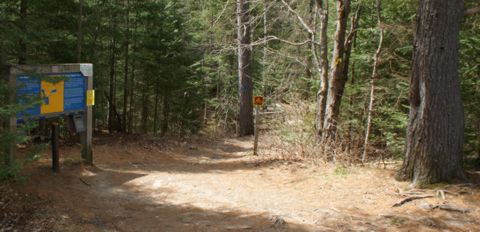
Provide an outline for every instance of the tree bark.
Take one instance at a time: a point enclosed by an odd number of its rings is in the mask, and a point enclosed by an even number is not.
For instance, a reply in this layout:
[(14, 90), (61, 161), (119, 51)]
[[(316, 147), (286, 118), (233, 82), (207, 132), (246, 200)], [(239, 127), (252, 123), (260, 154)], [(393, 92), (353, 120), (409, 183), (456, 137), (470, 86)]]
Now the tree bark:
[[(131, 82), (130, 91), (129, 108), (128, 113), (129, 111), (128, 120), (128, 132), (131, 133), (134, 131), (134, 113), (133, 111), (134, 107), (135, 85), (136, 84), (135, 80), (136, 62), (135, 56), (133, 56), (131, 63), (132, 66), (131, 71), (131, 77), (130, 84)], [(133, 45), (132, 50), (135, 52), (137, 48), (137, 41), (133, 35), (133, 42), (132, 40)], [(137, 29), (137, 23), (138, 22), (134, 21), (133, 26), (133, 31), (134, 35), (136, 35)]]
[(424, 0), (419, 3), (417, 13), (412, 72), (410, 83), (410, 111), (407, 135), (406, 156), (402, 167), (397, 175), (397, 179), (413, 181), (414, 185), (421, 186), (432, 183), (450, 181), (456, 178), (464, 179), (463, 166), (464, 119), (458, 70), (459, 44), (460, 25), (464, 12), (463, 0), (440, 1), (436, 0)]
[(128, 78), (129, 68), (129, 58), (130, 36), (129, 27), (130, 23), (129, 16), (130, 13), (129, 8), (129, 0), (126, 0), (125, 4), (126, 10), (126, 19), (125, 40), (125, 45), (124, 72), (124, 84), (123, 95), (124, 93), (123, 100), (123, 105), (122, 124), (123, 132), (126, 133), (128, 129), (127, 116), (129, 90)]
[(328, 41), (327, 37), (328, 27), (328, 16), (329, 12), (328, 5), (328, 1), (323, 2), (323, 0), (316, 0), (317, 8), (318, 13), (320, 17), (320, 57), (319, 55), (320, 77), (321, 77), (319, 90), (317, 94), (317, 104), (316, 121), (315, 125), (317, 134), (319, 138), (321, 138), (323, 129), (323, 123), (325, 115), (325, 109), (327, 96), (328, 82)]
[[(159, 96), (160, 98), (158, 83), (155, 90), (155, 96), (154, 109), (153, 126), (153, 130), (152, 130), (154, 137), (157, 133), (158, 112)], [(165, 110), (164, 108), (163, 110)]]
[(322, 138), (324, 144), (332, 144), (335, 140), (337, 125), (337, 121), (339, 117), (340, 104), (346, 81), (347, 81), (343, 74), (345, 49), (345, 39), (347, 22), (350, 6), (350, 0), (336, 0), (337, 15), (336, 30), (335, 35), (334, 48), (332, 60), (331, 69), (328, 86), (328, 90), (325, 111), (325, 115)]
[(113, 38), (111, 43), (110, 54), (110, 69), (109, 90), (109, 97), (110, 101), (109, 104), (109, 112), (108, 127), (110, 132), (114, 132), (112, 131), (119, 129), (116, 125), (115, 119), (116, 89), (116, 83), (115, 62), (115, 52), (116, 42), (115, 38)]
[(80, 63), (81, 61), (82, 48), (83, 40), (83, 31), (82, 27), (83, 21), (83, 10), (84, 0), (79, 0), (79, 12), (78, 19), (77, 44), (76, 59), (77, 63)]
[(150, 113), (149, 110), (150, 102), (149, 95), (149, 91), (148, 86), (149, 88), (149, 83), (147, 83), (146, 76), (143, 76), (142, 92), (141, 103), (142, 101), (141, 116), (141, 129), (142, 133), (147, 133), (148, 123), (148, 118)]
[(27, 33), (27, 15), (28, 1), (26, 0), (21, 0), (20, 3), (20, 26), (22, 34), (20, 37), (19, 42), (18, 64), (26, 64), (27, 56), (27, 45), (26, 41)]
[(238, 64), (239, 86), (239, 99), (240, 103), (239, 118), (239, 136), (243, 136), (252, 135), (254, 131), (253, 116), (253, 82), (251, 74), (252, 67), (251, 38), (251, 31), (249, 19), (249, 4), (248, 0), (237, 0), (237, 28), (238, 50)]
[(166, 135), (168, 131), (169, 125), (170, 106), (169, 99), (169, 94), (170, 94), (167, 90), (164, 94), (163, 101), (163, 109), (162, 107), (163, 112), (163, 116), (161, 124), (161, 135), (162, 137)]

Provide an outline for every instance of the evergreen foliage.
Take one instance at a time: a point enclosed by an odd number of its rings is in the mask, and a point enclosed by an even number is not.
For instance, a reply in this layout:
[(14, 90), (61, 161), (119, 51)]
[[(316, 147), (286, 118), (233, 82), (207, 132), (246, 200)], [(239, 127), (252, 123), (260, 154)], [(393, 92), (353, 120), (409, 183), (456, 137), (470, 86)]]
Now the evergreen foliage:
[[(124, 1), (104, 0), (84, 0), (83, 15), (79, 16), (79, 0), (5, 0), (0, 2), (0, 68), (5, 71), (4, 64), (20, 64), (24, 56), (27, 64), (76, 62), (78, 37), (82, 33), (80, 62), (94, 63), (94, 85), (97, 92), (94, 110), (94, 128), (108, 129), (112, 132), (143, 133), (180, 136), (196, 133), (203, 127), (216, 127), (230, 132), (235, 130), (238, 112), (238, 76), (237, 72), (235, 0), (191, 0), (183, 1), (161, 0)], [(252, 31), (254, 94), (266, 95), (267, 107), (280, 103), (292, 104), (299, 99), (310, 104), (313, 112), (320, 79), (308, 44), (293, 45), (285, 42), (302, 43), (310, 38), (295, 16), (279, 0), (250, 1)], [(403, 1), (384, 1), (382, 11), (385, 34), (384, 48), (380, 58), (373, 118), (371, 146), (399, 159), (404, 153), (408, 107), (408, 87), (410, 72), (416, 0)], [(372, 61), (378, 41), (375, 0), (352, 1), (351, 11), (361, 6), (359, 26), (354, 42), (338, 127), (338, 137), (359, 149), (364, 135)], [(461, 38), (461, 76), (466, 120), (466, 153), (471, 159), (480, 158), (480, 65), (480, 22), (478, 16), (465, 17)], [(299, 16), (313, 25), (319, 19), (311, 17), (315, 1), (286, 1)], [(0, 84), (0, 116), (4, 118), (15, 111), (14, 106), (6, 104), (6, 83)], [(328, 1), (330, 8), (328, 31), (330, 39), (335, 30), (335, 1)], [(3, 129), (0, 138), (3, 145), (13, 142)], [(474, 7), (476, 0), (468, 0), (465, 6)], [(26, 14), (21, 13), (22, 3), (26, 4)], [(314, 120), (306, 120), (310, 127), (314, 127)], [(334, 43), (329, 39), (330, 55)], [(78, 27), (78, 20), (82, 20), (82, 31)]]

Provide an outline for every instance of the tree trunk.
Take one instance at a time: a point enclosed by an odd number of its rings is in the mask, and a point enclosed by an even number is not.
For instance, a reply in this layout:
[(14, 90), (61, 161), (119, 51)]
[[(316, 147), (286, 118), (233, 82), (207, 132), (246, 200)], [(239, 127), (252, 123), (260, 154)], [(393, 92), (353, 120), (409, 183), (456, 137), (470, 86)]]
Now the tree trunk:
[(331, 71), (329, 79), (327, 97), (325, 111), (325, 115), (322, 138), (324, 144), (330, 144), (335, 141), (337, 126), (337, 121), (339, 117), (340, 104), (344, 89), (347, 80), (344, 76), (343, 70), (345, 66), (344, 64), (345, 42), (346, 28), (350, 5), (350, 0), (337, 0), (336, 4), (337, 12), (337, 17), (334, 48), (331, 67)]
[(238, 64), (239, 86), (239, 99), (240, 103), (239, 118), (239, 136), (243, 136), (252, 135), (254, 131), (253, 116), (253, 82), (251, 74), (252, 67), (251, 38), (251, 31), (249, 19), (249, 5), (248, 0), (237, 0), (237, 28), (238, 50)]
[(125, 45), (124, 72), (124, 88), (123, 95), (124, 93), (123, 101), (123, 105), (122, 124), (123, 132), (126, 133), (128, 129), (127, 119), (127, 115), (129, 90), (128, 78), (129, 66), (129, 48), (130, 44), (129, 38), (130, 40), (129, 25), (130, 25), (129, 20), (129, 11), (129, 0), (126, 0), (126, 22), (125, 41)]
[(267, 63), (268, 42), (267, 37), (268, 30), (267, 25), (267, 19), (268, 13), (267, 0), (264, 0), (263, 19), (263, 35), (264, 39), (263, 44), (263, 49), (262, 68), (262, 83), (261, 90), (264, 96), (266, 95), (267, 71), (268, 64)]
[(327, 38), (328, 26), (328, 1), (325, 1), (325, 5), (322, 0), (317, 0), (317, 9), (320, 16), (320, 59), (319, 63), (320, 67), (320, 75), (321, 77), (319, 90), (317, 94), (317, 106), (316, 121), (315, 125), (317, 134), (320, 139), (323, 129), (323, 123), (325, 115), (325, 109), (327, 96), (328, 82), (328, 42)]
[(113, 38), (111, 43), (110, 66), (110, 70), (109, 91), (109, 100), (110, 98), (109, 107), (109, 112), (108, 127), (110, 132), (112, 132), (117, 129), (118, 129), (116, 125), (115, 118), (115, 112), (114, 112), (116, 101), (116, 80), (115, 75), (116, 77), (115, 68), (115, 49), (116, 43), (115, 38)]
[(83, 40), (83, 33), (82, 29), (83, 19), (83, 10), (84, 0), (79, 0), (79, 8), (78, 23), (77, 40), (77, 44), (76, 59), (77, 63), (80, 63), (81, 61), (82, 48)]
[(372, 74), (371, 79), (370, 93), (368, 111), (367, 116), (366, 131), (365, 135), (363, 152), (362, 157), (362, 162), (364, 162), (366, 158), (367, 153), (369, 144), (369, 138), (371, 130), (372, 120), (372, 116), (374, 100), (375, 86), (375, 80), (377, 75), (377, 71), (378, 63), (382, 49), (383, 45), (384, 34), (384, 30), (381, 24), (381, 0), (376, 0), (377, 21), (377, 25), (379, 30), (380, 37), (378, 46), (374, 56), (374, 61)]
[(463, 166), (464, 119), (458, 71), (459, 41), (460, 24), (464, 13), (463, 0), (440, 1), (436, 0), (424, 0), (419, 2), (417, 13), (417, 18), (412, 71), (410, 83), (410, 111), (407, 135), (406, 155), (403, 165), (396, 177), (403, 180), (411, 180), (417, 186), (439, 182), (450, 181), (456, 178), (464, 179)]
[[(132, 64), (131, 73), (131, 77), (130, 84), (131, 82), (130, 91), (130, 95), (129, 104), (130, 102), (128, 113), (129, 111), (128, 120), (128, 132), (131, 133), (134, 131), (134, 104), (135, 88), (136, 84), (135, 81), (136, 61), (135, 56), (132, 57), (131, 66)], [(137, 41), (133, 35), (133, 43), (132, 48), (134, 54), (137, 48)], [(133, 28), (133, 32), (135, 36), (136, 35), (137, 29), (137, 24), (134, 20)]]
[(26, 0), (21, 0), (20, 3), (20, 26), (22, 34), (21, 35), (19, 41), (19, 43), (18, 64), (26, 64), (27, 56), (27, 46), (26, 42), (27, 32), (27, 13), (28, 1)]
[[(344, 65), (343, 70), (343, 77), (345, 80), (345, 84), (347, 83), (349, 70), (350, 60), (351, 55), (353, 48), (353, 43), (356, 39), (356, 33), (359, 26), (359, 20), (361, 9), (361, 5), (359, 5), (356, 10), (355, 13), (351, 18), (350, 30), (346, 39), (345, 44), (345, 51), (343, 65)], [(343, 96), (343, 91), (342, 94)]]
[(153, 132), (152, 130), (154, 137), (157, 133), (157, 129), (158, 115), (158, 110), (159, 96), (159, 92), (158, 87), (157, 85), (155, 92), (154, 112), (153, 125)]
[(170, 112), (169, 101), (169, 92), (166, 91), (164, 94), (163, 101), (163, 115), (161, 129), (161, 135), (162, 137), (165, 136), (168, 131), (169, 123), (169, 116)]
[(141, 119), (141, 129), (142, 133), (147, 133), (148, 124), (149, 110), (150, 104), (148, 92), (149, 92), (148, 88), (149, 84), (148, 86), (149, 83), (146, 83), (146, 78), (147, 77), (143, 76), (143, 85), (141, 101), (142, 102)]
[(135, 86), (135, 58), (133, 58), (132, 63), (131, 78), (130, 82), (131, 84), (129, 93), (130, 93), (129, 97), (129, 101), (128, 120), (128, 130), (127, 128), (128, 133), (133, 133), (133, 125), (134, 117), (133, 108), (134, 104)]

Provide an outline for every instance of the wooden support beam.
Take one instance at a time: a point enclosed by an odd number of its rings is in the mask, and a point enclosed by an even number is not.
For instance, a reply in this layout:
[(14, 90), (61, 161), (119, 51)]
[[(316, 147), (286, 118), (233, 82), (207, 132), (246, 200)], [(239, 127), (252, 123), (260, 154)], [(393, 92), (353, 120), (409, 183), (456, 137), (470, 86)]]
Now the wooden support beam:
[(59, 139), (59, 126), (57, 122), (53, 122), (51, 126), (51, 136), (52, 156), (52, 168), (53, 172), (58, 173), (59, 169), (59, 151), (58, 147)]
[[(87, 105), (85, 109), (84, 122), (85, 127), (85, 131), (81, 133), (80, 134), (81, 141), (82, 147), (82, 159), (84, 163), (89, 165), (93, 165), (93, 154), (92, 147), (93, 125), (93, 116), (92, 112), (93, 112), (92, 106)], [(86, 76), (87, 80), (87, 90), (93, 90), (93, 74), (90, 73), (90, 75)]]
[[(17, 128), (17, 123), (15, 115), (14, 115), (10, 117), (9, 116), (8, 125), (8, 129), (9, 133), (13, 140), (9, 145), (7, 149), (8, 149), (5, 155), (5, 162), (6, 166), (11, 166), (13, 165), (15, 161), (16, 151), (16, 144), (15, 140)], [(14, 74), (10, 71), (9, 72), (8, 76), (9, 80), (9, 93), (8, 104), (12, 105), (13, 104), (15, 103), (16, 91), (15, 92), (16, 83), (16, 79)]]

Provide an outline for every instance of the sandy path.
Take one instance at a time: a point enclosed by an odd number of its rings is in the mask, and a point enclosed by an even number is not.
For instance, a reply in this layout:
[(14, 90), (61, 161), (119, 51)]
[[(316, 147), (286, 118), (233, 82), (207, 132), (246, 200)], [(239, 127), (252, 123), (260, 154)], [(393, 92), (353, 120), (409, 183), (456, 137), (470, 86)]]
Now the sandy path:
[(391, 208), (393, 204), (402, 198), (395, 194), (398, 189), (406, 189), (408, 185), (392, 180), (393, 171), (364, 168), (351, 168), (319, 167), (297, 162), (269, 162), (250, 156), (251, 140), (228, 139), (215, 141), (199, 140), (187, 143), (179, 143), (174, 141), (125, 143), (106, 138), (97, 142), (95, 149), (95, 167), (83, 167), (76, 162), (78, 150), (71, 148), (62, 149), (64, 164), (60, 174), (54, 175), (49, 171), (47, 158), (27, 169), (30, 184), (19, 185), (20, 190), (48, 199), (52, 208), (51, 216), (56, 218), (55, 227), (58, 231), (352, 231), (436, 231), (442, 229), (448, 231), (480, 231), (479, 220), (480, 195), (477, 189), (468, 189), (468, 193), (448, 200), (458, 206), (471, 209), (471, 213), (463, 214), (440, 211), (426, 211), (418, 206), (428, 203), (435, 204), (439, 199), (417, 201), (399, 208)]

